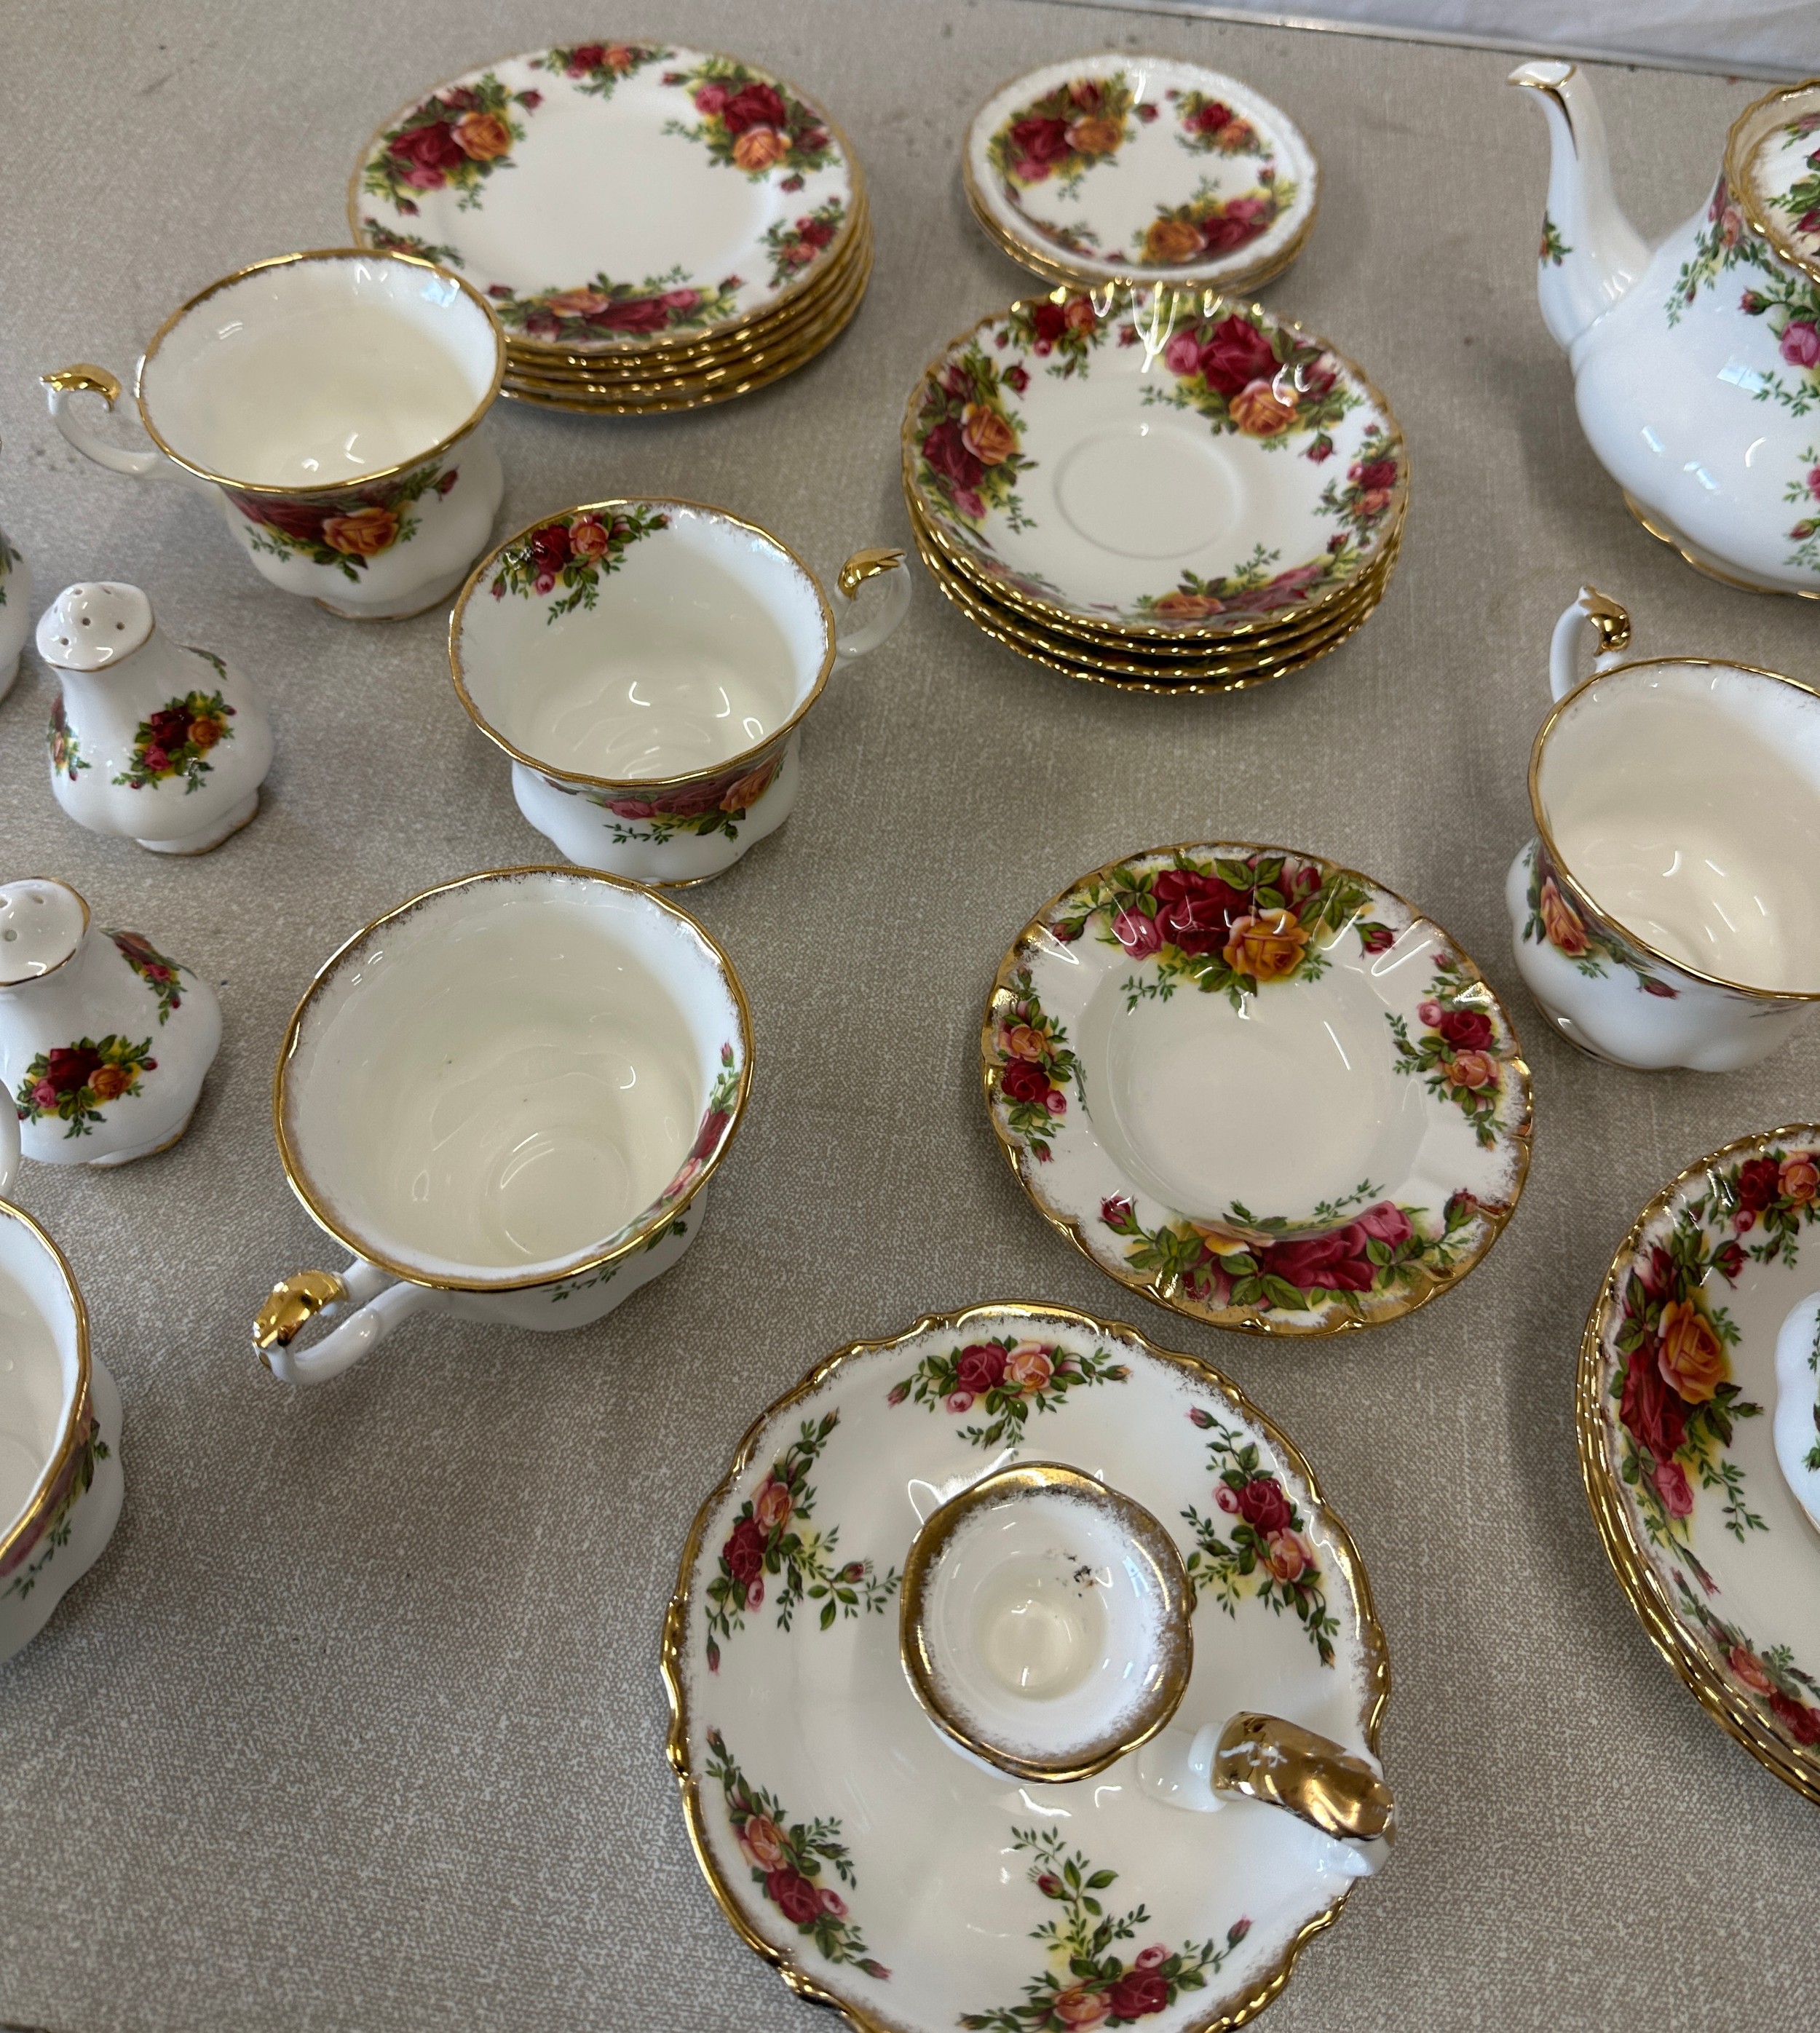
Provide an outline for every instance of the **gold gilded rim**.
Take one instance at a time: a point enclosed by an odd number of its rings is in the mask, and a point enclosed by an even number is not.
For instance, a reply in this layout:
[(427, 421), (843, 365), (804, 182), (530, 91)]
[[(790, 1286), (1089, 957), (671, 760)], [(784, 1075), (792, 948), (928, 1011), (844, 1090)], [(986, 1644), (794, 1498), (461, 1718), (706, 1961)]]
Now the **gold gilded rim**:
[(1649, 1226), (1671, 1210), (1685, 1188), (1728, 1159), (1781, 1142), (1820, 1143), (1820, 1124), (1798, 1123), (1738, 1139), (1687, 1166), (1643, 1208), (1616, 1252), (1589, 1313), (1582, 1338), (1575, 1389), (1575, 1428), (1581, 1479), (1599, 1537), (1617, 1580), (1655, 1647), (1710, 1715), (1774, 1775), (1814, 1803), (1820, 1803), (1820, 1753), (1792, 1743), (1754, 1705), (1720, 1676), (1702, 1645), (1687, 1631), (1648, 1556), (1608, 1464), (1603, 1422), (1601, 1329), (1608, 1309), (1621, 1304), (1623, 1279)]
[[(1218, 677), (1246, 673), (1336, 642), (1341, 632), (1363, 621), (1387, 593), (1392, 567), (1400, 549), (1400, 536), (1345, 602), (1312, 620), (1303, 620), (1271, 637), (1239, 638), (1230, 654), (1223, 654), (1211, 645), (1191, 644), (1175, 651), (1148, 642), (1114, 645), (1101, 638), (1087, 638), (1035, 622), (1000, 598), (981, 575), (925, 542), (918, 545), (932, 575), (952, 581), (964, 594), (967, 604), (999, 625), (1010, 640), (1039, 653), (1046, 650), (1095, 672), (1137, 677)], [(930, 534), (913, 505), (910, 519), (920, 539)]]
[[(1412, 462), (1406, 434), (1383, 392), (1352, 359), (1320, 335), (1256, 302), (1245, 303), (1211, 288), (1200, 291), (1170, 291), (1171, 322), (1187, 309), (1200, 323), (1220, 314), (1251, 312), (1329, 354), (1374, 402), (1402, 456), (1397, 485), (1373, 555), (1350, 578), (1300, 609), (1309, 616), (1356, 586), (1405, 519), (1411, 493)], [(1192, 624), (1174, 626), (1095, 617), (1007, 585), (1002, 597), (1035, 620), (1076, 632), (1084, 631), (1120, 638), (1148, 637), (1168, 641), (1229, 640), (1264, 632), (1273, 625), (1266, 616), (1219, 629)], [(917, 376), (907, 401), (899, 435), (904, 491), (917, 504), (944, 551), (957, 551), (962, 547), (941, 525), (923, 498), (916, 477), (915, 425), (921, 398), (938, 366), (981, 332), (1042, 301), (1058, 301), (1063, 289), (1032, 297), (1022, 297), (983, 317), (941, 346)], [(1101, 321), (1111, 320), (1113, 298)], [(1122, 286), (1103, 286), (1114, 293)]]
[(1773, 110), (1795, 99), (1820, 89), (1820, 77), (1772, 90), (1747, 107), (1735, 119), (1728, 130), (1722, 170), (1727, 186), (1753, 232), (1768, 243), (1777, 257), (1814, 281), (1820, 282), (1820, 256), (1795, 247), (1763, 204), (1756, 189), (1746, 150), (1752, 155), (1768, 136), (1772, 121)]
[[(407, 1282), (432, 1290), (503, 1294), (561, 1283), (629, 1256), (681, 1215), (711, 1178), (743, 1124), (751, 1080), (753, 1031), (749, 1006), (739, 975), (725, 950), (696, 919), (648, 885), (578, 865), (541, 863), (485, 870), (433, 885), (380, 915), (344, 942), (316, 971), (292, 1014), (279, 1051), (272, 1090), (273, 1125), (281, 1163), (291, 1189), (316, 1223), (355, 1256)], [(555, 1271), (523, 1278), (477, 1280), (435, 1276), (400, 1264), (375, 1249), (329, 1211), (325, 1196), (320, 1200), (290, 1144), (285, 1122), (286, 1074), (305, 1016), (318, 993), (328, 985), (343, 964), (380, 928), (402, 919), (437, 897), (458, 889), (531, 877), (552, 877), (609, 888), (635, 896), (681, 923), (700, 942), (731, 993), (740, 1028), (742, 1052), (738, 1084), (726, 1127), (694, 1179), (674, 1200), (657, 1204), (611, 1243)]]
[[(1174, 844), (1137, 850), (1076, 878), (1048, 900), (1020, 930), (998, 964), (987, 999), (979, 1035), (979, 1073), (987, 1119), (1020, 1186), (1043, 1219), (1107, 1277), (1174, 1313), (1221, 1329), (1276, 1339), (1309, 1339), (1381, 1327), (1406, 1316), (1459, 1283), (1485, 1260), (1514, 1215), (1527, 1180), (1534, 1116), (1532, 1079), (1507, 1006), (1467, 951), (1431, 915), (1373, 877), (1299, 848), (1243, 841)], [(1430, 1271), (1421, 1288), (1387, 1304), (1384, 1310), (1365, 1317), (1341, 1310), (1338, 1317), (1309, 1326), (1292, 1325), (1265, 1314), (1235, 1320), (1223, 1316), (1226, 1311), (1166, 1292), (1167, 1273), (1142, 1276), (1121, 1258), (1118, 1268), (1103, 1260), (1088, 1244), (1077, 1219), (1050, 1204), (1026, 1170), (993, 1105), (994, 1076), (1000, 1069), (991, 1053), (999, 1000), (1016, 996), (1013, 979), (1024, 946), (1044, 932), (1048, 915), (1073, 892), (1133, 863), (1159, 856), (1208, 856), (1217, 852), (1286, 856), (1322, 870), (1324, 878), (1350, 878), (1399, 905), (1413, 921), (1432, 927), (1474, 983), (1484, 990), (1510, 1033), (1513, 1054), (1504, 1064), (1522, 1099), (1522, 1115), (1502, 1132), (1515, 1169), (1507, 1200), (1498, 1208), (1480, 1204), (1481, 1240), (1473, 1254), (1440, 1274)]]
[(1263, 654), (1245, 674), (1216, 680), (1117, 676), (1082, 655), (1034, 647), (1011, 632), (1010, 624), (983, 605), (936, 553), (919, 540), (919, 553), (940, 590), (979, 631), (1020, 657), (1072, 678), (1129, 692), (1159, 696), (1211, 696), (1253, 689), (1303, 669), (1339, 648), (1363, 627), (1378, 603), (1373, 600), (1350, 618), (1335, 623), (1331, 631), (1312, 648), (1285, 653), (1275, 661)]
[[(972, 159), (974, 132), (988, 106), (1014, 86), (1056, 65), (1045, 64), (1004, 79), (981, 101), (968, 123), (961, 151), (963, 185), (976, 221), (1012, 260), (1047, 280), (1081, 289), (1100, 289), (1110, 285), (1147, 288), (1159, 284), (1190, 292), (1204, 287), (1226, 294), (1255, 289), (1279, 275), (1303, 252), (1318, 215), (1324, 181), (1319, 157), (1298, 123), (1243, 80), (1234, 79), (1268, 106), (1278, 120), (1292, 129), (1312, 165), (1313, 197), (1306, 217), (1286, 245), (1274, 255), (1219, 276), (1193, 279), (1138, 267), (1126, 275), (1114, 275), (1070, 267), (1061, 256), (1027, 240), (992, 215), (985, 194), (979, 187)], [(1101, 54), (1125, 65), (1165, 64), (1200, 71), (1206, 76), (1228, 76), (1193, 59), (1150, 52), (1088, 52), (1080, 62)]]
[[(1083, 1470), (1062, 1464), (1041, 1461), (1014, 1463), (972, 1484), (931, 1512), (913, 1538), (902, 1574), (900, 1623), (901, 1658), (913, 1690), (927, 1713), (947, 1735), (970, 1753), (1020, 1779), (1048, 1783), (1066, 1783), (1092, 1777), (1155, 1738), (1171, 1720), (1188, 1687), (1193, 1666), (1192, 1597), (1179, 1551), (1161, 1523), (1142, 1504)], [(926, 1599), (930, 1578), (956, 1533), (978, 1511), (1010, 1493), (1050, 1492), (1074, 1499), (1107, 1515), (1130, 1543), (1129, 1557), (1143, 1563), (1165, 1605), (1159, 1683), (1119, 1731), (1105, 1733), (1067, 1754), (1046, 1758), (1020, 1755), (987, 1740), (949, 1701), (943, 1690), (927, 1623)]]
[(19, 1517), (0, 1534), (0, 1564), (40, 1522), (89, 1427), (92, 1397), (92, 1366), (86, 1308), (68, 1260), (56, 1242), (32, 1217), (9, 1201), (0, 1200), (0, 1217), (17, 1221), (43, 1250), (60, 1275), (73, 1312), (77, 1346), (77, 1382), (66, 1420), (54, 1451)]
[[(69, 883), (58, 878), (24, 876), (9, 879), (6, 887), (17, 888), (34, 882), (60, 889), (75, 899), (81, 914), (81, 928), (69, 952), (41, 973), (22, 975), (17, 980), (0, 983), (0, 988), (11, 989), (23, 987), (47, 977), (72, 960), (81, 950), (92, 927), (92, 914), (84, 897)], [(4, 1088), (0, 1087), (0, 1096), (3, 1096)]]
[(644, 378), (636, 376), (597, 377), (582, 373), (545, 374), (508, 366), (504, 384), (507, 391), (632, 400), (664, 399), (713, 388), (724, 381), (747, 378), (783, 359), (807, 359), (846, 324), (864, 295), (872, 271), (870, 245), (837, 288), (800, 324), (746, 350), (692, 370)]
[(1820, 600), (1820, 589), (1776, 586), (1739, 577), (1724, 570), (1706, 556), (1698, 554), (1668, 520), (1639, 502), (1627, 490), (1621, 491), (1627, 508), (1646, 533), (1676, 552), (1691, 568), (1709, 578), (1735, 589), (1758, 593), (1779, 594), (1804, 600)]
[[(170, 314), (159, 328), (141, 358), (135, 379), (135, 398), (144, 428), (158, 448), (174, 462), (198, 477), (238, 493), (289, 498), (347, 495), (418, 468), (448, 450), (478, 425), (500, 390), (506, 365), (506, 350), (502, 331), (483, 298), (462, 277), (419, 256), (357, 246), (309, 250), (272, 257), (245, 266), (207, 286)], [(144, 391), (146, 373), (163, 340), (189, 313), (220, 292), (260, 273), (307, 261), (391, 261), (422, 270), (454, 285), (485, 313), (496, 346), (494, 370), (485, 394), (464, 422), (432, 445), (388, 466), (373, 469), (345, 480), (306, 487), (240, 480), (214, 472), (186, 459), (171, 447), (153, 424)]]
[[(556, 509), (527, 525), (495, 547), (469, 574), (451, 615), (447, 645), (451, 676), (459, 698), (476, 728), (512, 759), (541, 775), (560, 777), (564, 781), (635, 797), (653, 790), (673, 789), (737, 773), (785, 743), (822, 694), (837, 658), (833, 613), (817, 577), (792, 548), (765, 527), (718, 506), (668, 496), (617, 497)], [(486, 719), (468, 691), (460, 651), (461, 632), (467, 603), (504, 553), (558, 518), (649, 507), (687, 509), (743, 530), (770, 545), (794, 567), (815, 593), (820, 608), (825, 646), (822, 665), (811, 690), (788, 718), (759, 742), (710, 766), (665, 777), (609, 780), (560, 768), (519, 749)]]
[(1638, 671), (1667, 666), (1729, 670), (1779, 683), (1820, 702), (1820, 687), (1762, 667), (1713, 658), (1668, 656), (1627, 661), (1590, 674), (1554, 704), (1534, 739), (1528, 773), (1529, 796), (1537, 833), (1557, 874), (1567, 882), (1586, 915), (1614, 928), (1628, 944), (1657, 963), (1695, 982), (1762, 1001), (1790, 1003), (1820, 1002), (1820, 990), (1781, 990), (1733, 982), (1664, 952), (1595, 900), (1561, 854), (1550, 829), (1540, 794), (1539, 777), (1545, 745), (1563, 717), (1591, 687)]
[[(852, 198), (847, 219), (829, 251), (829, 262), (843, 251), (853, 226), (867, 208), (864, 172), (848, 137), (815, 98), (779, 74), (728, 53), (684, 45), (693, 54), (737, 63), (784, 88), (810, 108), (837, 142), (849, 174)], [(360, 215), (361, 181), (382, 134), (429, 98), (481, 73), (545, 53), (555, 44), (545, 44), (543, 50), (515, 51), (469, 68), (461, 74), (431, 85), (398, 108), (373, 130), (358, 158), (347, 185), (347, 213), (350, 228), (361, 245), (366, 245)], [(762, 310), (767, 314), (796, 301), (815, 278), (806, 276), (766, 303)], [(698, 343), (708, 334), (736, 331), (743, 320), (730, 319), (692, 335), (692, 343)], [(510, 343), (528, 350), (567, 352), (572, 349), (515, 339)], [(663, 47), (663, 39), (628, 36), (621, 39), (653, 47)], [(622, 353), (638, 350), (622, 343), (606, 351)]]
[[(758, 1416), (743, 1437), (725, 1474), (701, 1507), (684, 1541), (676, 1587), (665, 1614), (661, 1667), (670, 1711), (666, 1753), (679, 1784), (686, 1824), (698, 1866), (728, 1923), (747, 1947), (770, 1964), (795, 1996), (839, 2010), (858, 2033), (901, 2033), (901, 2027), (809, 1973), (791, 1949), (774, 1946), (747, 1920), (706, 1842), (698, 1776), (689, 1750), (689, 1693), (683, 1665), (693, 1573), (707, 1523), (747, 1472), (770, 1425), (854, 1359), (941, 1331), (965, 1338), (971, 1324), (1014, 1316), (1064, 1324), (1088, 1334), (1122, 1339), (1223, 1396), (1241, 1418), (1263, 1432), (1286, 1466), (1302, 1481), (1329, 1534), (1337, 1567), (1350, 1593), (1358, 1621), (1364, 1684), (1361, 1690), (1361, 1729), (1372, 1756), (1378, 1756), (1381, 1724), (1391, 1690), (1388, 1653), (1365, 1568), (1348, 1530), (1324, 1496), (1309, 1462), (1278, 1426), (1220, 1372), (1199, 1358), (1159, 1346), (1137, 1328), (1054, 1304), (987, 1301), (956, 1312), (927, 1314), (897, 1335), (852, 1342), (823, 1359)], [(1253, 2017), (1282, 1992), (1305, 1945), (1336, 1920), (1356, 1881), (1346, 1881), (1329, 1905), (1298, 1930), (1278, 1958), (1231, 2006), (1184, 2024), (1181, 2033), (1225, 2033)]]

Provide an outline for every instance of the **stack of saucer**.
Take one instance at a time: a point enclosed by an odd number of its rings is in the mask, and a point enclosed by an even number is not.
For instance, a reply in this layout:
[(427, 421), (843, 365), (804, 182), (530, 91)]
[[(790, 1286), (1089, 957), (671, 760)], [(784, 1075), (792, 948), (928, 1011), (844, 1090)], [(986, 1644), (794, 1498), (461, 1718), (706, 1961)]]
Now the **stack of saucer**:
[(1260, 683), (1316, 660), (1356, 632), (1384, 593), (1399, 550), (1408, 492), (1407, 454), (1390, 407), (1358, 369), (1324, 341), (1253, 305), (1233, 304), (1209, 292), (1076, 294), (1063, 287), (986, 318), (933, 361), (912, 395), (903, 431), (903, 482), (919, 552), (944, 593), (978, 627), (1020, 653), (1073, 676), (1144, 691), (1227, 691)]
[(464, 275), (485, 295), (507, 333), (506, 395), (542, 406), (587, 413), (629, 414), (689, 409), (748, 392), (800, 367), (838, 335), (859, 307), (871, 272), (872, 245), (863, 177), (849, 144), (829, 118), (788, 84), (734, 58), (646, 43), (587, 43), (516, 55), (437, 87), (388, 121), (366, 146), (350, 187), (350, 218), (361, 245), (417, 253)]

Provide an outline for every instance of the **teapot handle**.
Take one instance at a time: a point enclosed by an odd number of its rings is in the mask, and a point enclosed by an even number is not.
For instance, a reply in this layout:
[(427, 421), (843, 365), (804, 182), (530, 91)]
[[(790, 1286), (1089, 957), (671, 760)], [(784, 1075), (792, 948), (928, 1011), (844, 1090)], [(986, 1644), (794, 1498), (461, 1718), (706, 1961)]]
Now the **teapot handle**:
[(1593, 663), (1594, 675), (1609, 669), (1620, 661), (1631, 638), (1631, 623), (1626, 608), (1589, 586), (1582, 586), (1576, 599), (1562, 614), (1554, 628), (1550, 651), (1550, 680), (1552, 698), (1559, 702), (1581, 682), (1576, 671), (1576, 654), (1582, 624), (1590, 623), (1597, 634), (1599, 646)]
[[(344, 1274), (302, 1271), (277, 1283), (256, 1318), (253, 1338), (262, 1364), (282, 1383), (308, 1383), (327, 1380), (362, 1361), (393, 1329), (418, 1312), (440, 1302), (440, 1293), (393, 1277), (358, 1258)], [(306, 1350), (294, 1350), (291, 1344), (303, 1327), (316, 1312), (330, 1311), (352, 1301), (358, 1309)]]
[(836, 657), (844, 663), (856, 659), (880, 646), (903, 620), (911, 600), (911, 579), (904, 554), (900, 548), (879, 548), (863, 550), (851, 556), (841, 567), (836, 584), (844, 602), (852, 603), (856, 597), (859, 587), (868, 579), (884, 574), (892, 576), (884, 611), (874, 620), (848, 633), (837, 633)]
[(94, 432), (71, 409), (70, 397), (77, 391), (100, 394), (108, 410), (112, 411), (122, 389), (118, 378), (105, 368), (84, 361), (40, 376), (47, 391), (51, 415), (64, 438), (83, 455), (111, 470), (138, 478), (176, 470), (159, 450), (133, 451), (110, 444)]

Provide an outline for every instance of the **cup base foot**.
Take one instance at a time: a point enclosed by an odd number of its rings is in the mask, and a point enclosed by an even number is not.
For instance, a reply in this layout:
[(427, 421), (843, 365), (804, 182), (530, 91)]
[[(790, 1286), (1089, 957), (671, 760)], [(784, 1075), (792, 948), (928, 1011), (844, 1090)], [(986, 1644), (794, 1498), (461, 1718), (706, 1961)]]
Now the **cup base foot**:
[(248, 797), (228, 811), (217, 826), (205, 833), (177, 840), (138, 839), (135, 843), (148, 852), (168, 856), (193, 856), (211, 852), (253, 821), (260, 809), (260, 793), (257, 788)]
[(418, 617), (443, 605), (466, 579), (469, 568), (465, 566), (435, 583), (425, 597), (421, 591), (410, 595), (410, 605), (387, 608), (347, 607), (313, 596), (313, 604), (324, 611), (339, 618), (361, 621), (399, 620)]

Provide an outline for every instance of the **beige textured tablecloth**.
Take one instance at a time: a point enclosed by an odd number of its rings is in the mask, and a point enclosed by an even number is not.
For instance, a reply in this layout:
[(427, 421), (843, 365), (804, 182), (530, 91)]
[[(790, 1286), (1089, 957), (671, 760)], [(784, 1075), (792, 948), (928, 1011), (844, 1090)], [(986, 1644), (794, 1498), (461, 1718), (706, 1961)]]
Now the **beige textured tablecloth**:
[[(0, 874), (56, 874), (220, 984), (226, 1040), (193, 1129), (171, 1154), (114, 1174), (28, 1168), (22, 1196), (70, 1252), (125, 1403), (126, 1510), (109, 1552), (0, 1680), (0, 2017), (79, 2033), (317, 2029), (801, 2028), (821, 2023), (733, 1939), (696, 1872), (664, 1758), (657, 1628), (686, 1525), (754, 1413), (831, 1347), (981, 1297), (1043, 1297), (1099, 1310), (1225, 1367), (1307, 1450), (1369, 1565), (1395, 1665), (1385, 1750), (1405, 1838), (1270, 2012), (1272, 2029), (1803, 2029), (1820, 2018), (1820, 1819), (1713, 1726), (1654, 1653), (1605, 1566), (1578, 1484), (1570, 1411), (1579, 1328), (1612, 1249), (1646, 1198), (1686, 1162), (1739, 1133), (1820, 1110), (1820, 1035), (1739, 1076), (1635, 1076), (1586, 1061), (1543, 1031), (1514, 974), (1500, 888), (1529, 823), (1523, 780), (1551, 622), (1584, 576), (1631, 605), (1643, 653), (1684, 648), (1820, 676), (1813, 610), (1702, 581), (1635, 527), (1582, 441), (1533, 294), (1543, 131), (1486, 54), (988, 0), (678, 0), (619, 16), (571, 5), (244, 6), (13, 0), (6, 11), (0, 515), (47, 598), (84, 575), (141, 583), (178, 637), (228, 650), (268, 687), (279, 754), (258, 823), (212, 858), (170, 863), (78, 831), (51, 801), (42, 737), (52, 685), (33, 657), (0, 712)], [(1255, 81), (1304, 125), (1328, 177), (1313, 244), (1268, 296), (1365, 364), (1407, 427), (1415, 500), (1395, 583), (1364, 635), (1312, 671), (1242, 697), (1155, 702), (1069, 682), (979, 637), (924, 581), (900, 635), (817, 709), (802, 804), (786, 831), (690, 900), (742, 970), (758, 1031), (753, 1110), (687, 1264), (593, 1328), (556, 1338), (421, 1322), (332, 1387), (287, 1391), (256, 1365), (248, 1324), (272, 1276), (335, 1257), (286, 1189), (268, 1126), (274, 1049), (308, 975), (350, 930), (439, 878), (546, 856), (451, 692), (439, 617), (369, 627), (336, 621), (254, 577), (200, 501), (90, 468), (49, 427), (35, 375), (80, 358), (122, 369), (181, 298), (248, 260), (342, 239), (344, 178), (373, 122), (432, 80), (586, 27), (637, 30), (747, 53), (821, 95), (854, 137), (872, 185), (878, 266), (858, 323), (827, 358), (759, 397), (678, 419), (592, 423), (501, 406), (493, 426), (509, 474), (501, 528), (602, 492), (669, 489), (725, 504), (776, 529), (827, 575), (859, 544), (906, 538), (896, 445), (904, 393), (937, 346), (1020, 286), (968, 222), (956, 169), (964, 122), (987, 88), (1025, 66), (1108, 42), (1206, 57)], [(1534, 1169), (1508, 1235), (1463, 1287), (1411, 1320), (1339, 1341), (1275, 1347), (1186, 1323), (1118, 1289), (1051, 1235), (1011, 1179), (978, 1103), (976, 1025), (996, 959), (1032, 909), (1078, 873), (1140, 846), (1214, 836), (1300, 844), (1371, 871), (1436, 915), (1511, 999), (1536, 1076)], [(1683, 74), (1601, 73), (1621, 198), (1644, 231), (1664, 231), (1704, 198), (1744, 86)]]

